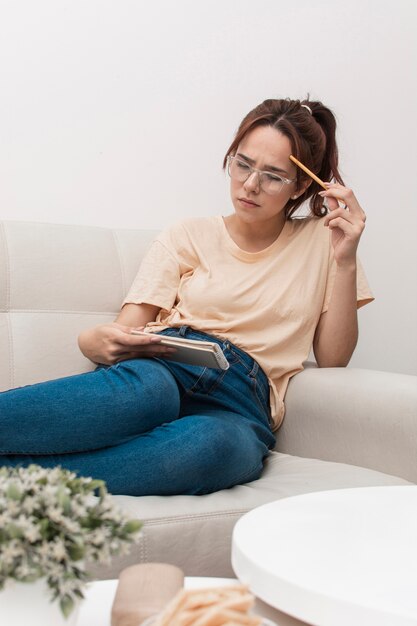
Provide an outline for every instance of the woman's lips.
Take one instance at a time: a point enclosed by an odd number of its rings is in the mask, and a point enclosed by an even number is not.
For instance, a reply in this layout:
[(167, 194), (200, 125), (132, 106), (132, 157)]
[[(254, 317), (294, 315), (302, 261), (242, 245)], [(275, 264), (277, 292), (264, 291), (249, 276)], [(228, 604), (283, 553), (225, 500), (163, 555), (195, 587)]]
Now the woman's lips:
[(252, 201), (249, 200), (245, 198), (239, 198), (239, 201), (246, 206), (260, 207), (258, 206), (261, 206), (257, 204)]

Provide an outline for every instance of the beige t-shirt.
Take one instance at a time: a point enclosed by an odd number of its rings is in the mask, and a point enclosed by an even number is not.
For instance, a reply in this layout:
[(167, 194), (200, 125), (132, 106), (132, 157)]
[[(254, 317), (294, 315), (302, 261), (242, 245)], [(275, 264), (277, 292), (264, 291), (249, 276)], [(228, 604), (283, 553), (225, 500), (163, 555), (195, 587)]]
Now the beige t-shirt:
[[(284, 397), (290, 377), (302, 370), (304, 361), (308, 358), (320, 315), (328, 308), (336, 270), (329, 230), (320, 218), (295, 219), (286, 221), (280, 236), (267, 249), (252, 253), (240, 249), (230, 236), (221, 216), (187, 219), (160, 234), (152, 244), (123, 303), (146, 303), (162, 307), (156, 321), (148, 324), (147, 329), (153, 332), (184, 325), (229, 341), (245, 351), (258, 362), (268, 377), (270, 385), (270, 401), (274, 430), (280, 426), (284, 415)], [(358, 262), (357, 283), (357, 301), (359, 307), (373, 300), (363, 270)]]

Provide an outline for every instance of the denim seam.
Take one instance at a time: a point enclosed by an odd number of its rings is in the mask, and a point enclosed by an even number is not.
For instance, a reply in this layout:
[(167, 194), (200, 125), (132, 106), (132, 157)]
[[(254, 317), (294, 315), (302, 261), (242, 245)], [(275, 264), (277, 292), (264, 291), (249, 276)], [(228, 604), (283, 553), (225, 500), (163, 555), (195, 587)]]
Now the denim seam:
[(247, 372), (247, 373), (251, 372), (253, 368), (248, 366), (245, 362), (240, 356), (240, 355), (233, 350), (233, 348), (229, 347), (230, 352), (233, 353), (239, 363), (244, 367)]
[(268, 394), (264, 394), (262, 386), (259, 382), (257, 378), (254, 378), (255, 388), (258, 393), (260, 400), (266, 403), (270, 402), (269, 401), (269, 396)]
[(194, 393), (194, 390), (200, 382), (205, 374), (207, 370), (207, 367), (204, 367), (204, 368), (197, 380), (194, 384), (190, 389), (186, 389), (185, 394), (187, 396)]
[(188, 392), (187, 395), (193, 395), (196, 393), (200, 393), (204, 395), (208, 395), (215, 391), (216, 389), (221, 383), (227, 371), (228, 370), (223, 370), (216, 379), (213, 383), (209, 389), (202, 391), (204, 390), (198, 390), (194, 391), (200, 380), (203, 376), (207, 368), (206, 367), (198, 380)]
[(252, 388), (258, 405), (261, 409), (264, 415), (267, 417), (268, 423), (270, 423), (271, 416), (269, 411), (267, 410), (265, 406), (261, 401), (258, 394), (258, 389), (261, 394), (256, 378), (252, 378)]

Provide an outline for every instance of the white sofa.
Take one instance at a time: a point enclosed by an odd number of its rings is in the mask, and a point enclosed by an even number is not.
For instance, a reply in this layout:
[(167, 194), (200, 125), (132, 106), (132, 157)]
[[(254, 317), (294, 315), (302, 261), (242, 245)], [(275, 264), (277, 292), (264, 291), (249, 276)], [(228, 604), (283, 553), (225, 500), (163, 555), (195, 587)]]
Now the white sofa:
[[(292, 379), (286, 398), (287, 411), (283, 425), (278, 433), (276, 448), (269, 457), (262, 477), (257, 481), (205, 496), (135, 497), (117, 496), (117, 501), (145, 523), (142, 541), (129, 556), (113, 562), (112, 567), (94, 572), (98, 578), (115, 577), (121, 568), (136, 562), (165, 561), (181, 566), (187, 575), (232, 576), (230, 561), (230, 541), (233, 525), (241, 515), (252, 508), (277, 499), (307, 492), (363, 486), (402, 485), (417, 482), (417, 377), (399, 374), (349, 368), (319, 369), (312, 365)], [(155, 231), (115, 230), (91, 227), (19, 222), (0, 222), (0, 390), (90, 370), (94, 367), (77, 349), (77, 335), (82, 329), (114, 318), (133, 278), (144, 252), (155, 235)]]

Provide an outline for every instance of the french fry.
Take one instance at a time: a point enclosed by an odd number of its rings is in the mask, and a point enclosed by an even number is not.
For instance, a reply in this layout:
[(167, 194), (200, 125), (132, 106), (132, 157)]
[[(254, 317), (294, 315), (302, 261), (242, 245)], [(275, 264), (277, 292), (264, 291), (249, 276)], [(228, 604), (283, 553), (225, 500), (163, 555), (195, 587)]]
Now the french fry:
[(259, 626), (263, 620), (259, 617), (247, 614), (254, 604), (254, 598), (246, 585), (234, 585), (226, 587), (215, 587), (202, 590), (181, 590), (173, 599), (155, 622), (153, 626)]

